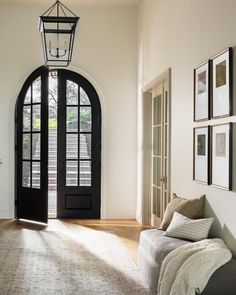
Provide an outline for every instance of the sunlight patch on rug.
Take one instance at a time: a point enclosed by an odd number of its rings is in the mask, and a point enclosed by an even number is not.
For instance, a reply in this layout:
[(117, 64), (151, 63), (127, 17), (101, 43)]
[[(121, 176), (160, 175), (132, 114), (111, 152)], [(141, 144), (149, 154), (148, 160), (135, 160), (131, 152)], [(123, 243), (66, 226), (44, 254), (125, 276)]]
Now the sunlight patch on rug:
[(82, 295), (96, 294), (111, 295), (121, 294), (142, 295), (148, 294), (142, 283), (137, 267), (126, 248), (118, 238), (114, 234), (98, 231), (83, 231), (74, 236), (69, 232), (65, 233), (58, 232), (36, 231), (26, 229), (21, 230), (12, 230), (0, 232), (0, 289), (1, 295), (24, 295), (28, 294), (41, 295), (50, 295), (54, 294), (67, 295), (77, 294)]

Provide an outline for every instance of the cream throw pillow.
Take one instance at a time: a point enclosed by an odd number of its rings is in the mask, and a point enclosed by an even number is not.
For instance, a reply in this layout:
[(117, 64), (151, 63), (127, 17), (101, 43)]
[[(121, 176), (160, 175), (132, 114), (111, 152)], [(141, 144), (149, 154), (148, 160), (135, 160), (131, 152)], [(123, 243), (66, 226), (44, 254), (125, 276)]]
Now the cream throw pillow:
[(174, 192), (173, 197), (171, 201), (168, 205), (165, 211), (162, 222), (159, 228), (159, 229), (164, 230), (166, 230), (170, 223), (172, 219), (173, 215), (175, 211), (189, 218), (194, 219), (201, 218), (203, 215), (203, 211), (205, 198), (205, 194), (199, 198), (190, 199), (178, 197)]
[(189, 218), (182, 215), (175, 211), (171, 222), (169, 226), (166, 231), (163, 235), (165, 236), (178, 238), (182, 239), (186, 239), (194, 241), (199, 241), (208, 237), (209, 231), (214, 219), (213, 217), (209, 218), (197, 219), (194, 220)]

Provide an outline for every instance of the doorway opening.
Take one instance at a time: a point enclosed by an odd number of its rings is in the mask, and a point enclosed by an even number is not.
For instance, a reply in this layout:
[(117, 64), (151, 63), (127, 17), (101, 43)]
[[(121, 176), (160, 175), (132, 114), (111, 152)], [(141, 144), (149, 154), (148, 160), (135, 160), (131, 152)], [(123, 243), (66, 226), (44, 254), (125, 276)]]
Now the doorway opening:
[(16, 206), (17, 218), (33, 220), (46, 223), (49, 218), (69, 218), (100, 219), (101, 193), (101, 109), (99, 98), (95, 89), (89, 81), (78, 73), (63, 69), (51, 70), (44, 66), (34, 71), (25, 82), (19, 95), (16, 106)]

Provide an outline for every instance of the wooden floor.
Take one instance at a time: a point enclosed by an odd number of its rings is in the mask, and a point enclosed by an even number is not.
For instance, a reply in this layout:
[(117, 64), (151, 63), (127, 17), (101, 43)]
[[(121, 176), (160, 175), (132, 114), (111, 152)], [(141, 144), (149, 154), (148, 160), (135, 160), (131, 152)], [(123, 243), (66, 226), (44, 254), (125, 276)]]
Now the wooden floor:
[(117, 235), (120, 239), (126, 246), (136, 262), (137, 260), (137, 252), (139, 237), (141, 232), (151, 227), (147, 226), (140, 225), (137, 221), (133, 220), (74, 220), (65, 219), (61, 220), (55, 219), (50, 219), (47, 226), (39, 224), (35, 224), (28, 222), (24, 221), (8, 220), (0, 220), (0, 230), (8, 230), (12, 229), (16, 230), (18, 229), (27, 228), (42, 231), (40, 230), (53, 231), (59, 231), (70, 230), (76, 234), (81, 231), (89, 230), (91, 231), (96, 230), (108, 232), (111, 232)]

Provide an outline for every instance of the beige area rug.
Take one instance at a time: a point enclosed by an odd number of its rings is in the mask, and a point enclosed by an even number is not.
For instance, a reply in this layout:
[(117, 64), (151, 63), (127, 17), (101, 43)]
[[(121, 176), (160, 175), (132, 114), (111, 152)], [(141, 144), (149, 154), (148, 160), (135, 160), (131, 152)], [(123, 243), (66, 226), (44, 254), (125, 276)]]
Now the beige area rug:
[(87, 231), (79, 233), (76, 237), (69, 233), (65, 233), (44, 231), (35, 231), (27, 229), (15, 230), (4, 231), (0, 233), (0, 295), (25, 295), (29, 294), (38, 295), (55, 295), (59, 294), (66, 295), (79, 294), (77, 295), (98, 294), (109, 295), (128, 294), (139, 295), (148, 294), (141, 281), (137, 267), (126, 248), (118, 238), (114, 234), (97, 231)]

